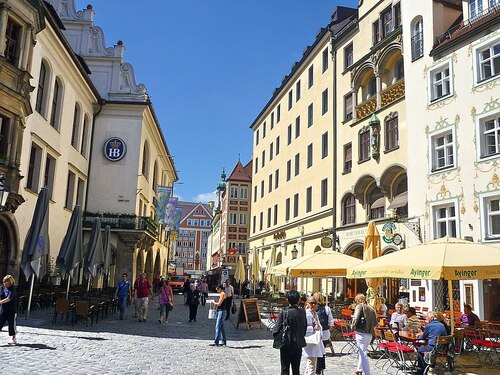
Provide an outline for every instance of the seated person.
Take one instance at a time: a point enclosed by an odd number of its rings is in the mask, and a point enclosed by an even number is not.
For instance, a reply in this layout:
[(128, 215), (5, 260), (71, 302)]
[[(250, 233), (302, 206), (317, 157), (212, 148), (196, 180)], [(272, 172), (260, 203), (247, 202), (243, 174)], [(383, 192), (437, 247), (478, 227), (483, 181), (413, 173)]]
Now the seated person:
[(471, 327), (475, 326), (476, 323), (480, 322), (480, 320), (478, 316), (472, 312), (472, 308), (471, 305), (467, 304), (465, 305), (464, 306), (464, 312), (465, 313), (460, 316), (461, 325), (467, 327)]
[(441, 323), (442, 323), (446, 330), (448, 336), (449, 335), (451, 334), (451, 328), (447, 322), (446, 323), (446, 318), (444, 314), (442, 312), (438, 311), (436, 311), (436, 319)]
[(385, 316), (387, 315), (387, 312), (388, 308), (386, 304), (385, 305), (386, 299), (382, 297), (380, 297), (380, 301), (381, 305), (378, 311), (378, 314)]
[(424, 331), (422, 335), (418, 337), (418, 339), (427, 340), (427, 344), (417, 347), (418, 361), (419, 371), (421, 374), (425, 370), (426, 366), (424, 359), (424, 353), (431, 352), (434, 348), (437, 336), (446, 336), (447, 334), (446, 330), (443, 324), (437, 320), (436, 312), (430, 310), (426, 316), (427, 325), (425, 326)]
[(408, 306), (404, 311), (407, 318), (408, 325), (411, 325), (412, 323), (416, 323), (420, 324), (420, 318), (417, 316), (415, 308), (413, 307)]
[(397, 303), (395, 306), (396, 311), (392, 313), (390, 321), (390, 326), (391, 328), (399, 330), (399, 328), (402, 328), (407, 326), (407, 318), (406, 314), (403, 313), (403, 306), (401, 303)]

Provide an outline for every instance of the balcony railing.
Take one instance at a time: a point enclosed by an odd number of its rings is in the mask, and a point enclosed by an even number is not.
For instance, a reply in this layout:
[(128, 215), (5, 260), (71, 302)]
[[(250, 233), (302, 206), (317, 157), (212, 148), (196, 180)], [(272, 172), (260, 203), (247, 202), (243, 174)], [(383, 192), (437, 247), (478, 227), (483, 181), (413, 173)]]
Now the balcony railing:
[(376, 95), (375, 95), (370, 98), (357, 106), (356, 107), (356, 119), (358, 120), (368, 116), (372, 114), (377, 108), (377, 100)]
[(380, 95), (381, 95), (381, 107), (383, 107), (390, 104), (395, 101), (405, 96), (405, 90), (404, 79), (400, 79), (400, 80), (383, 90)]
[(159, 226), (154, 220), (149, 217), (141, 216), (106, 213), (101, 213), (85, 212), (83, 215), (83, 227), (91, 227), (96, 218), (100, 218), (102, 227), (108, 226), (112, 229), (134, 230), (139, 231), (144, 231), (154, 238), (158, 238)]

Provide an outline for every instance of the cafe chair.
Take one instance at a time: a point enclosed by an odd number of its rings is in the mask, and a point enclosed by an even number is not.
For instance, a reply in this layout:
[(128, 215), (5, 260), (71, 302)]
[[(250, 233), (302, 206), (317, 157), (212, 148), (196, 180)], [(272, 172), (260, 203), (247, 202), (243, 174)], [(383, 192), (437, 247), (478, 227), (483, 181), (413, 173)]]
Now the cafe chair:
[(417, 356), (415, 348), (403, 344), (399, 341), (394, 333), (389, 330), (384, 333), (385, 339), (391, 344), (387, 347), (393, 361), (392, 363), (398, 368), (398, 372), (401, 371), (404, 373), (413, 372), (416, 368)]
[(391, 355), (389, 351), (389, 347), (395, 347), (397, 343), (387, 341), (384, 336), (383, 331), (377, 328), (374, 328), (375, 338), (374, 340), (380, 354), (375, 364), (376, 367), (378, 367), (380, 362), (383, 362), (380, 369), (384, 369), (387, 363), (391, 366), (393, 361)]
[(342, 339), (345, 343), (340, 352), (342, 354), (351, 354), (357, 352), (357, 347), (355, 339), (355, 331), (351, 327), (350, 322), (343, 320), (335, 322), (335, 324), (340, 330), (342, 335)]
[(427, 365), (423, 375), (427, 374), (430, 368), (433, 368), (434, 370), (442, 368), (446, 371), (450, 372), (454, 370), (455, 352), (455, 342), (454, 337), (450, 335), (451, 336), (440, 336), (436, 337), (435, 342), (435, 346), (431, 352), (427, 352), (424, 356), (424, 360)]
[(92, 326), (93, 325), (93, 321), (94, 311), (92, 307), (89, 302), (90, 301), (76, 301), (75, 305), (75, 309), (74, 316), (76, 321), (80, 318), (86, 319), (85, 320), (86, 324), (86, 328), (89, 322)]
[(66, 317), (66, 325), (68, 322), (69, 318), (72, 313), (72, 308), (71, 310), (69, 299), (63, 298), (58, 298), (55, 303), (54, 308), (54, 313), (52, 322), (53, 324), (57, 323), (57, 319), (59, 314), (61, 318), (61, 320)]

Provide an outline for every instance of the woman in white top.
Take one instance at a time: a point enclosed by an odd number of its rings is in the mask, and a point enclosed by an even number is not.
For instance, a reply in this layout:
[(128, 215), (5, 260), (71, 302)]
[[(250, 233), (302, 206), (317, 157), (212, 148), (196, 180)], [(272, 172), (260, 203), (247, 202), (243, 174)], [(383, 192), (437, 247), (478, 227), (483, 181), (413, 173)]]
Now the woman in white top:
[(387, 315), (388, 308), (386, 304), (385, 305), (386, 299), (382, 297), (381, 296), (380, 301), (381, 305), (378, 311), (379, 314), (385, 316)]
[[(326, 353), (324, 347), (323, 342), (320, 340), (318, 345), (312, 344), (307, 344), (302, 350), (302, 354), (307, 358), (305, 371), (304, 375), (314, 375), (316, 370), (317, 358), (322, 357)], [(307, 321), (306, 338), (309, 336), (314, 335), (316, 331), (322, 331), (322, 328), (318, 318), (316, 310), (317, 308), (317, 300), (313, 297), (309, 297), (306, 302), (306, 317)]]
[[(333, 317), (331, 310), (329, 306), (325, 304), (324, 298), (321, 292), (317, 292), (312, 295), (316, 300), (318, 304), (317, 307), (317, 313), (319, 321), (322, 327), (322, 338), (325, 349), (329, 342), (330, 337), (330, 333), (333, 328), (334, 324)], [(325, 356), (318, 357), (315, 374), (319, 375), (322, 374), (325, 369)]]

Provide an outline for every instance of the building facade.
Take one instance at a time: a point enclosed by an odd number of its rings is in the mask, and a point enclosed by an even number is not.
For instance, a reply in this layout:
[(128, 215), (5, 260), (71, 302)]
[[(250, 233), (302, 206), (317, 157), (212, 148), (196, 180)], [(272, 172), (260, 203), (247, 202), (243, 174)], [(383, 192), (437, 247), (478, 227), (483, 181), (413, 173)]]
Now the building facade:
[[(419, 217), (423, 226), (423, 240), (427, 241), (445, 236), (453, 236), (496, 246), (500, 244), (499, 215), (500, 189), (497, 168), (500, 150), (500, 100), (498, 87), (500, 83), (500, 4), (496, 1), (477, 0), (473, 1), (430, 1), (419, 4), (409, 1), (403, 1), (405, 69), (407, 73), (407, 96), (413, 98), (407, 106), (408, 124), (408, 146), (409, 160), (408, 177), (411, 182), (409, 186), (409, 215)], [(453, 291), (456, 307), (463, 311), (463, 305), (468, 302), (482, 319), (499, 320), (500, 288), (498, 280), (467, 280), (453, 283)], [(447, 305), (447, 286), (440, 283), (422, 281), (412, 286), (410, 303), (431, 307)]]

